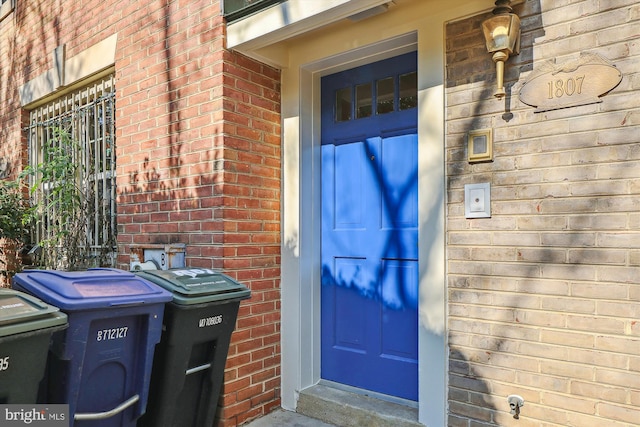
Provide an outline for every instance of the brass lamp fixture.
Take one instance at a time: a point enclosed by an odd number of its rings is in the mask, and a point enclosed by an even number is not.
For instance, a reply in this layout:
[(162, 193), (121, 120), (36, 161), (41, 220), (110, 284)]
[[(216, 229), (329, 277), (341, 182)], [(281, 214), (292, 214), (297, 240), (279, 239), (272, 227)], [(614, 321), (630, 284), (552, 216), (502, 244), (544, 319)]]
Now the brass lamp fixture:
[(504, 87), (504, 65), (509, 56), (519, 54), (520, 46), (520, 18), (514, 13), (509, 0), (496, 0), (493, 12), (493, 16), (482, 23), (482, 26), (488, 52), (493, 54), (492, 58), (496, 65), (497, 83), (497, 91), (494, 96), (499, 99), (503, 98), (506, 94)]

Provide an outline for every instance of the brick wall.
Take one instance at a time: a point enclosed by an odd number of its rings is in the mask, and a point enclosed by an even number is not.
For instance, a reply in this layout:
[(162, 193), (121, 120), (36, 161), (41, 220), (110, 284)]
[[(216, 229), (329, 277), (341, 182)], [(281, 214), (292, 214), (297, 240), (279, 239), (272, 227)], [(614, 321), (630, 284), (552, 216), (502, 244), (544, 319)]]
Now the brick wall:
[[(238, 425), (249, 419), (268, 413), (280, 405), (280, 170), (281, 161), (280, 126), (280, 72), (240, 55), (230, 55), (225, 65), (224, 98), (224, 183), (221, 215), (223, 234), (216, 236), (222, 239), (222, 269), (249, 286), (253, 294), (250, 302), (241, 306), (236, 334), (230, 348), (227, 366), (221, 427)], [(203, 245), (204, 254), (198, 259), (206, 259), (208, 245)]]
[(0, 65), (1, 135), (3, 139), (0, 155), (23, 144), (16, 88), (52, 67), (52, 51), (57, 45), (66, 44), (67, 59), (117, 32), (118, 38), (115, 69), (116, 81), (116, 134), (119, 267), (128, 270), (132, 245), (186, 243), (187, 266), (219, 268), (250, 287), (253, 298), (242, 302), (225, 373), (225, 385), (221, 397), (220, 426), (234, 426), (279, 406), (280, 360), (280, 86), (279, 71), (224, 49), (224, 26), (218, 1), (106, 1), (90, 0), (85, 2), (42, 0), (36, 2), (17, 0), (15, 13), (0, 23), (0, 52), (11, 59), (10, 66), (4, 60)]
[[(636, 1), (564, 1), (528, 0), (515, 8), (523, 20), (522, 53), (507, 63), (506, 85), (508, 96), (503, 102), (492, 98), (495, 82), (494, 66), (484, 47), (480, 24), (487, 14), (447, 24), (446, 151), (448, 196), (447, 219), (448, 294), (450, 362), (449, 385), (449, 426), (511, 425), (526, 426), (572, 426), (637, 425), (640, 415), (640, 209), (640, 4)], [(560, 63), (577, 58), (581, 51), (597, 53), (612, 61), (624, 75), (622, 82), (601, 103), (540, 113), (519, 101), (517, 92), (531, 71), (552, 58)], [(466, 219), (464, 213), (464, 183), (491, 183), (492, 217), (488, 219)], [(492, 127), (494, 132), (494, 162), (470, 164), (466, 161), (466, 131)], [(509, 414), (507, 395), (519, 394), (526, 400), (518, 421)]]
[[(16, 76), (21, 75), (23, 71), (20, 65), (25, 61), (26, 53), (17, 48), (18, 32), (19, 27), (13, 17), (15, 11), (3, 17), (0, 21), (0, 67), (0, 179), (14, 180), (21, 170), (21, 166), (26, 159), (26, 140), (21, 131), (22, 117), (18, 95), (15, 84)], [(4, 244), (0, 235), (0, 270), (11, 270), (6, 262), (11, 263), (3, 252)], [(0, 287), (10, 287), (10, 275), (0, 274)]]
[(221, 269), (249, 287), (253, 298), (242, 302), (225, 372), (225, 385), (221, 397), (220, 426), (234, 426), (279, 406), (280, 357), (279, 277), (280, 273), (280, 72), (224, 49), (224, 28), (218, 5), (203, 1), (181, 6), (181, 2), (171, 2), (168, 7), (150, 2), (140, 16), (135, 12), (119, 34), (119, 54), (116, 66), (118, 95), (117, 100), (118, 206), (120, 263), (125, 269), (128, 265), (130, 245), (166, 243), (186, 243), (188, 266)]

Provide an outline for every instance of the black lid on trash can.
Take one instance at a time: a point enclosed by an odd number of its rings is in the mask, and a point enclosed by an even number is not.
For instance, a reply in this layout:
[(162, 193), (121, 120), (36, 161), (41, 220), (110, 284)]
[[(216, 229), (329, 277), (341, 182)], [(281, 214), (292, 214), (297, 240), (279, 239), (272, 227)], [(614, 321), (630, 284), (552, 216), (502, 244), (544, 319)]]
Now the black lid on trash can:
[(173, 293), (173, 303), (180, 305), (189, 305), (235, 299), (246, 299), (250, 297), (250, 291), (247, 287), (228, 276), (214, 270), (203, 268), (178, 268), (165, 270), (146, 270), (138, 271), (134, 273), (164, 288)]
[(0, 289), (0, 337), (4, 337), (17, 334), (63, 325), (67, 323), (67, 316), (56, 307), (47, 304), (35, 297), (19, 291), (8, 289)]
[(27, 270), (14, 276), (14, 287), (21, 288), (56, 306), (65, 311), (74, 311), (112, 307), (116, 306), (164, 303), (171, 300), (171, 294), (163, 289), (127, 271), (109, 268), (94, 268), (82, 271)]

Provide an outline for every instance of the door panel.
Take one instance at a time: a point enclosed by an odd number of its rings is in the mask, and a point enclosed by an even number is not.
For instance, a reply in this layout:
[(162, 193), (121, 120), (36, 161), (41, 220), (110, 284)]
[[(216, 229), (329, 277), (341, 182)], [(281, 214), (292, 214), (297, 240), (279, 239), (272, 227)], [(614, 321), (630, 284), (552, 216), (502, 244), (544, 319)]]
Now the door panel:
[(416, 170), (408, 165), (417, 165), (417, 139), (415, 134), (382, 139), (381, 174), (384, 178), (382, 182), (384, 186), (382, 190), (384, 195), (381, 214), (383, 228), (391, 228), (398, 229), (402, 228), (417, 229), (418, 224), (417, 209), (417, 201)]
[(335, 195), (334, 199), (335, 207), (335, 229), (355, 229), (365, 227), (366, 211), (367, 206), (364, 204), (368, 197), (364, 193), (367, 189), (365, 186), (366, 175), (370, 172), (366, 163), (363, 164), (364, 155), (361, 153), (364, 149), (364, 144), (360, 143), (353, 143), (335, 147), (333, 156), (335, 174), (335, 179), (340, 185), (335, 186)]
[[(325, 77), (322, 81), (322, 205), (321, 377), (325, 379), (406, 399), (417, 400), (418, 215), (417, 178), (417, 108), (402, 109), (399, 105), (397, 84), (400, 76), (416, 70), (416, 54), (412, 53), (399, 57)], [(384, 99), (378, 101), (375, 89), (385, 87)], [(371, 90), (370, 100), (362, 89)]]
[(335, 306), (334, 310), (336, 318), (345, 319), (349, 319), (349, 322), (334, 322), (334, 329), (333, 333), (335, 337), (333, 345), (343, 350), (363, 353), (367, 349), (363, 346), (366, 341), (367, 327), (367, 320), (364, 311), (354, 311), (353, 308), (359, 303), (360, 293), (356, 292), (343, 292), (343, 288), (347, 288), (353, 285), (357, 290), (367, 286), (361, 274), (364, 271), (363, 264), (364, 259), (350, 258), (335, 258), (335, 264), (336, 278), (341, 283), (343, 283), (342, 287), (333, 287), (332, 291), (334, 292), (333, 299)]
[[(417, 359), (417, 350), (415, 341), (417, 336), (417, 292), (418, 262), (409, 260), (384, 260), (383, 267), (382, 288), (381, 292), (384, 303), (382, 307), (382, 357), (401, 358), (410, 363), (414, 363)], [(398, 286), (401, 282), (404, 286)]]

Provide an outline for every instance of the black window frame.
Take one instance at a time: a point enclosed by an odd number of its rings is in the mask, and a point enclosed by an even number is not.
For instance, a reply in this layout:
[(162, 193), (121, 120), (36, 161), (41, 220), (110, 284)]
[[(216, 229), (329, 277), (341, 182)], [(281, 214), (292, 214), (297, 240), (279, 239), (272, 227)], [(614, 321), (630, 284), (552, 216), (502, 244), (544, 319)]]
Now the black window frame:
[[(280, 3), (283, 3), (287, 0), (222, 0), (221, 4), (222, 14), (228, 23), (241, 19), (260, 11)], [(243, 2), (244, 6), (237, 7), (234, 3)]]

